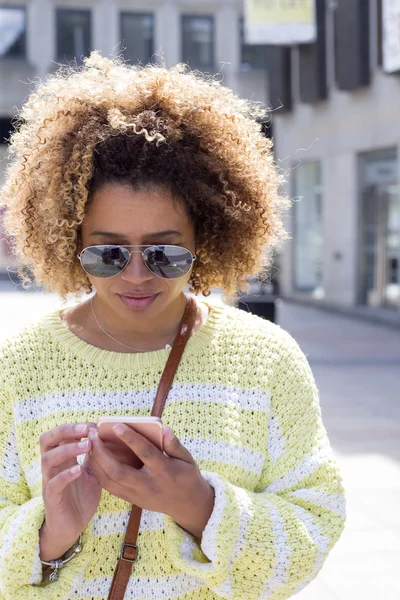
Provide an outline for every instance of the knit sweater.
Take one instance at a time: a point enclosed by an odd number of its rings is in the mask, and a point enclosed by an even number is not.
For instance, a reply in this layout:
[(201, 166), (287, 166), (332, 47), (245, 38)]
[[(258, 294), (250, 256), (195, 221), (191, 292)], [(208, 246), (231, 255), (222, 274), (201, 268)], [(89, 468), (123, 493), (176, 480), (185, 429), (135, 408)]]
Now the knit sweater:
[[(341, 477), (322, 422), (317, 387), (306, 358), (293, 337), (279, 326), (233, 307), (213, 304), (208, 320), (189, 340), (164, 409), (163, 422), (171, 428), (199, 465), (202, 475), (215, 490), (215, 505), (200, 542), (166, 515), (143, 510), (138, 541), (139, 550), (125, 598), (139, 600), (287, 599), (299, 591), (315, 578), (344, 528), (345, 504)], [(0, 353), (0, 599), (5, 600), (62, 599), (101, 600), (107, 598), (130, 511), (130, 504), (103, 490), (99, 507), (83, 534), (83, 551), (61, 569), (59, 581), (42, 586), (42, 569), (39, 557), (39, 532), (45, 516), (41, 490), (39, 435), (62, 423), (95, 422), (100, 415), (148, 415), (169, 350), (130, 354), (105, 351), (83, 341), (66, 328), (58, 310), (27, 326), (3, 344)]]

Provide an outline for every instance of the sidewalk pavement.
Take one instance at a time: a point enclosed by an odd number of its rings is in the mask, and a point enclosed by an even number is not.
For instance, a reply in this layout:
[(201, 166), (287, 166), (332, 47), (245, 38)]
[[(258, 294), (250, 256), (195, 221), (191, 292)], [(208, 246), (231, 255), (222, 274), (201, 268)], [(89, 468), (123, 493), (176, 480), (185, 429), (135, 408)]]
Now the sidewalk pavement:
[[(371, 324), (313, 308), (278, 301), (278, 323), (293, 335), (308, 358), (319, 388), (323, 419), (343, 474), (348, 504), (348, 517), (346, 529), (328, 558), (319, 576), (302, 592), (295, 597), (301, 600), (400, 600), (400, 337), (400, 331), (376, 324)], [(8, 285), (0, 285), (0, 340), (8, 336), (26, 320), (56, 309), (61, 304), (57, 297), (36, 292), (30, 293), (16, 292)]]
[(278, 311), (278, 323), (293, 335), (307, 356), (319, 388), (323, 419), (343, 474), (346, 491), (348, 516), (346, 530), (328, 558), (320, 574), (314, 582), (296, 597), (300, 600), (400, 600), (400, 354), (400, 332), (381, 325), (371, 324), (308, 307), (281, 302)]

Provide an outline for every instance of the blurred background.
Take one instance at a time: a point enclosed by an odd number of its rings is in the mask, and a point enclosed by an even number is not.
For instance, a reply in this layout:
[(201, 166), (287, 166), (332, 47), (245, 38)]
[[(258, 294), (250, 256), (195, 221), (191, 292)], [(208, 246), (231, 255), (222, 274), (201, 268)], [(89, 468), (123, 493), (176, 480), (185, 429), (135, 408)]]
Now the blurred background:
[[(262, 289), (254, 284), (253, 293), (242, 298), (239, 306), (271, 319), (293, 334), (307, 356), (319, 387), (323, 418), (344, 476), (348, 499), (348, 527), (315, 581), (297, 597), (303, 600), (400, 600), (400, 89), (400, 0), (237, 0), (0, 0), (0, 182), (5, 173), (7, 144), (12, 116), (29, 94), (31, 83), (56, 69), (58, 65), (75, 60), (78, 64), (94, 48), (106, 55), (122, 53), (130, 64), (165, 61), (168, 66), (181, 62), (213, 75), (240, 95), (271, 106), (271, 119), (262, 125), (265, 136), (273, 137), (276, 161), (287, 179), (282, 191), (295, 200), (284, 221), (292, 237), (277, 256), (268, 285)], [(0, 339), (6, 338), (25, 321), (62, 305), (59, 298), (38, 290), (23, 293), (14, 275), (15, 265), (0, 226)], [(220, 302), (220, 294), (216, 290), (210, 300)]]

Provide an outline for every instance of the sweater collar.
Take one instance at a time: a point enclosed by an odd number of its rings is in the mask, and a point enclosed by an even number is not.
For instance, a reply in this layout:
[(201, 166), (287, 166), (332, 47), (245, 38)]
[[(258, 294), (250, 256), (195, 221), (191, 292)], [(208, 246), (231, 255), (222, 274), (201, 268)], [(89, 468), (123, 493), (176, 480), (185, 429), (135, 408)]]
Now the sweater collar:
[[(41, 324), (65, 350), (69, 354), (73, 355), (82, 360), (100, 366), (127, 369), (165, 365), (170, 350), (166, 349), (137, 353), (127, 353), (105, 350), (88, 343), (77, 336), (68, 329), (61, 317), (62, 308), (50, 313), (41, 319)], [(211, 344), (226, 308), (223, 304), (209, 304), (210, 311), (206, 323), (192, 335), (187, 344), (184, 355), (198, 353)]]

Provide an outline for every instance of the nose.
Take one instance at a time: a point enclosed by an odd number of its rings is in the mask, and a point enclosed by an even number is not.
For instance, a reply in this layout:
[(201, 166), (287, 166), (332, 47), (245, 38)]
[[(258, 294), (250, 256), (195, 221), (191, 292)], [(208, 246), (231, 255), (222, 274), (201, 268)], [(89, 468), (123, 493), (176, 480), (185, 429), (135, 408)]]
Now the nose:
[(130, 253), (130, 259), (128, 264), (125, 268), (120, 275), (123, 280), (129, 282), (133, 283), (138, 284), (151, 280), (154, 276), (145, 265), (144, 260), (142, 254), (139, 250), (135, 250)]

